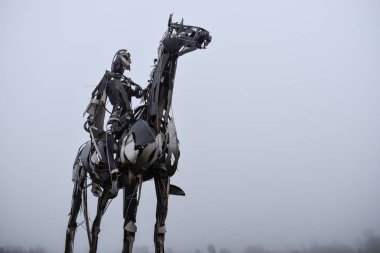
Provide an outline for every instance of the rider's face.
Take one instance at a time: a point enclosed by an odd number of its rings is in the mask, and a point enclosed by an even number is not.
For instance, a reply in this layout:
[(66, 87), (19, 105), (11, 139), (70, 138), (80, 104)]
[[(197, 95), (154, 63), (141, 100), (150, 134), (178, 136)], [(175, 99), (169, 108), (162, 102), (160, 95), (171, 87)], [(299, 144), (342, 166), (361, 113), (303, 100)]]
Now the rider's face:
[(125, 56), (121, 56), (121, 59), (124, 69), (129, 70), (130, 70), (131, 60), (131, 59)]

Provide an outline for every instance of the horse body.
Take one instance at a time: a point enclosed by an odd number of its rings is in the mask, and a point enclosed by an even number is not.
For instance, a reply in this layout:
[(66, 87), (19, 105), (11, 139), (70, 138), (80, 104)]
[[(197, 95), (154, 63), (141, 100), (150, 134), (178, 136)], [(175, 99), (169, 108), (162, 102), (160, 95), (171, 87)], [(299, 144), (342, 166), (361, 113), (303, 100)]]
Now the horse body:
[[(183, 21), (179, 23), (172, 23), (170, 16), (167, 30), (158, 48), (158, 55), (144, 99), (144, 104), (134, 110), (134, 118), (115, 144), (114, 157), (107, 157), (106, 146), (107, 140), (101, 139), (86, 143), (80, 149), (74, 163), (73, 176), (74, 186), (70, 216), (66, 234), (65, 253), (73, 252), (75, 232), (77, 225), (76, 221), (82, 202), (83, 204), (88, 237), (89, 241), (90, 253), (96, 253), (101, 219), (110, 200), (116, 196), (111, 183), (111, 174), (107, 160), (114, 159), (119, 168), (118, 189), (124, 188), (124, 205), (123, 209), (124, 225), (123, 253), (131, 253), (136, 230), (136, 216), (142, 182), (147, 180), (154, 179), (157, 199), (156, 221), (154, 233), (155, 253), (164, 253), (164, 242), (166, 229), (165, 224), (167, 212), (169, 194), (184, 195), (183, 191), (178, 187), (170, 184), (170, 177), (176, 172), (179, 158), (179, 143), (173, 118), (170, 116), (175, 74), (178, 57), (184, 54), (207, 46), (212, 39), (207, 30), (197, 27), (183, 25)], [(87, 191), (87, 174), (91, 178), (93, 195), (98, 196), (97, 213), (90, 231), (86, 205)]]

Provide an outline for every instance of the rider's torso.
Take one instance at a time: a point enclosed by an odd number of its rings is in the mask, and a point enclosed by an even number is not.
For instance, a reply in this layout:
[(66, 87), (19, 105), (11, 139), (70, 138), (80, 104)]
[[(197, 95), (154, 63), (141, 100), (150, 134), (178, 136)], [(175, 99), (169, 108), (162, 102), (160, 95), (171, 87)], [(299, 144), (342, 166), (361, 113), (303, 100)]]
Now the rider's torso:
[(123, 81), (119, 79), (112, 79), (107, 82), (106, 91), (107, 96), (109, 99), (110, 103), (114, 106), (119, 106), (124, 109), (126, 110), (130, 110), (131, 108), (131, 99), (132, 91), (130, 85)]

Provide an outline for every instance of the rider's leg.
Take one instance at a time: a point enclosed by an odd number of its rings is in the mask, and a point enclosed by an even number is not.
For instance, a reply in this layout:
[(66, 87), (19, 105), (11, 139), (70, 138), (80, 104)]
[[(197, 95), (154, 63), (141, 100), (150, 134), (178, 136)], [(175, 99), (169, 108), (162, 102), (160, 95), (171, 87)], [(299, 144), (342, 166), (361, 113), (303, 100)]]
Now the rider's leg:
[(123, 209), (124, 221), (124, 230), (123, 249), (122, 253), (131, 253), (132, 251), (133, 244), (135, 237), (135, 235), (137, 228), (135, 224), (136, 222), (136, 216), (138, 204), (138, 200), (137, 198), (139, 182), (137, 177), (130, 171), (125, 175), (124, 182), (124, 205)]
[(72, 197), (72, 203), (71, 207), (70, 216), (67, 229), (66, 232), (65, 253), (71, 253), (73, 252), (75, 233), (77, 227), (77, 223), (76, 222), (81, 205), (82, 199), (81, 195), (83, 190), (84, 182), (86, 178), (86, 173), (83, 167), (79, 166), (79, 160), (78, 162), (74, 168), (74, 173), (76, 173), (76, 175), (74, 179), (74, 187)]
[(106, 139), (107, 137), (107, 144), (106, 142), (107, 148), (107, 161), (111, 176), (111, 188), (109, 192), (110, 198), (113, 198), (117, 196), (118, 190), (118, 186), (117, 188), (118, 182), (118, 177), (119, 171), (117, 167), (116, 166), (114, 158), (114, 148), (115, 140), (113, 134), (108, 133)]
[(156, 193), (157, 198), (156, 217), (156, 222), (154, 232), (155, 253), (164, 253), (164, 243), (166, 230), (165, 223), (166, 218), (168, 209), (169, 184), (169, 177), (164, 177), (157, 175), (154, 178)]

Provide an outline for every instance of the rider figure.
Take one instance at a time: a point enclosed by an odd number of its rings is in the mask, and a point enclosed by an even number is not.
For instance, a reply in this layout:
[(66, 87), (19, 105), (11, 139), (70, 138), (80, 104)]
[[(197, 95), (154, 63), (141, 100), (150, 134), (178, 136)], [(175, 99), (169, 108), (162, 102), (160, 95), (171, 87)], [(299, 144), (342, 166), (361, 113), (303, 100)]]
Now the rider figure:
[[(111, 71), (106, 71), (100, 82), (92, 93), (92, 98), (85, 112), (88, 116), (85, 125), (85, 130), (91, 133), (91, 138), (96, 139), (106, 139), (106, 155), (108, 167), (110, 170), (112, 183), (111, 194), (114, 198), (117, 194), (117, 180), (118, 170), (114, 160), (114, 144), (120, 137), (126, 127), (130, 124), (130, 121), (133, 117), (133, 111), (131, 105), (131, 97), (141, 98), (143, 94), (142, 88), (131, 80), (131, 79), (123, 75), (125, 70), (130, 70), (131, 59), (128, 50), (122, 49), (117, 51), (112, 62)], [(104, 131), (103, 127), (105, 115), (105, 105), (107, 97), (108, 98), (113, 107), (112, 112), (107, 122), (107, 132)], [(98, 153), (100, 151), (95, 147)]]

